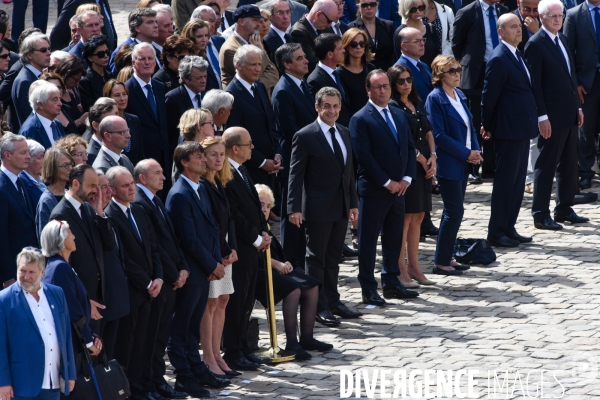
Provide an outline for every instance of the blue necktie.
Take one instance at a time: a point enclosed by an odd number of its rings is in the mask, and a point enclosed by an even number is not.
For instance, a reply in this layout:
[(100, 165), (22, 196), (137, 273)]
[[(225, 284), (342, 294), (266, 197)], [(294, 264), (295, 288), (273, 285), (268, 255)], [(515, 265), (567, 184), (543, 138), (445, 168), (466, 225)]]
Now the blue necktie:
[(210, 62), (211, 66), (215, 69), (218, 75), (219, 82), (220, 82), (221, 72), (218, 60), (212, 50), (212, 42), (208, 40), (207, 49), (207, 53), (210, 60)]
[(56, 121), (52, 121), (51, 125), (53, 140), (56, 141), (59, 139), (60, 139), (61, 135), (57, 125)]
[(454, 0), (453, 2), (455, 10), (454, 9), (454, 13), (455, 15), (457, 11), (462, 8), (462, 1), (460, 0)]
[(332, 73), (332, 74), (334, 77), (338, 88), (342, 96), (343, 101), (346, 102), (347, 102), (346, 95), (345, 91), (339, 78), (338, 72), (334, 70)]
[(197, 107), (195, 108), (200, 108), (201, 106), (201, 96), (199, 92), (195, 97), (196, 103), (197, 101)]
[(152, 86), (149, 84), (145, 85), (145, 87), (147, 90), (148, 95), (147, 98), (151, 108), (156, 116), (157, 116), (157, 107), (155, 98), (153, 93)]
[[(594, 14), (594, 19), (595, 31), (597, 40), (597, 44), (600, 49), (600, 9), (599, 7), (595, 7), (593, 8)], [(600, 53), (599, 51), (598, 60), (599, 66), (600, 64)]]
[(519, 62), (520, 66), (523, 71), (528, 77), (529, 78), (527, 71), (522, 58), (521, 53), (519, 49), (516, 49), (516, 55)]
[(499, 45), (499, 41), (498, 34), (496, 28), (496, 20), (493, 6), (488, 7), (488, 16), (489, 20), (490, 34), (492, 42), (494, 48)]
[(137, 236), (140, 241), (142, 240), (140, 234), (134, 221), (131, 213), (131, 209), (129, 208), (127, 208), (127, 216), (130, 223)]
[(428, 66), (424, 63), (420, 61), (418, 63), (418, 68), (421, 74), (425, 79), (426, 82), (428, 82), (429, 86), (432, 86), (432, 75)]
[(397, 131), (392, 122), (388, 114), (388, 110), (384, 108), (383, 111), (385, 118), (387, 124), (389, 128), (393, 134), (396, 141), (398, 144), (398, 135)]

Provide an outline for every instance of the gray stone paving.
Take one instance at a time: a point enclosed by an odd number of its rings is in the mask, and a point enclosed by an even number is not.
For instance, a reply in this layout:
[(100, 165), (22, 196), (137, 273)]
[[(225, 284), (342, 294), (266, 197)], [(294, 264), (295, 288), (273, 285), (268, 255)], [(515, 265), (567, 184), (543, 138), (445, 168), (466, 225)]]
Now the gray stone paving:
[[(418, 289), (422, 297), (411, 301), (391, 301), (386, 308), (366, 309), (360, 302), (360, 288), (357, 281), (357, 261), (342, 264), (339, 285), (344, 302), (365, 312), (363, 319), (344, 322), (340, 328), (329, 328), (316, 324), (315, 333), (317, 339), (335, 344), (335, 350), (323, 354), (313, 353), (313, 359), (307, 362), (292, 362), (261, 368), (260, 372), (246, 373), (229, 388), (229, 397), (304, 399), (340, 398), (340, 369), (371, 371), (389, 368), (388, 381), (394, 372), (422, 370), (478, 370), (474, 377), (478, 382), (475, 398), (542, 398), (534, 385), (540, 382), (540, 372), (545, 369), (543, 397), (582, 400), (600, 397), (598, 370), (600, 363), (600, 339), (598, 315), (600, 280), (598, 222), (600, 218), (599, 204), (576, 206), (577, 212), (591, 218), (591, 222), (578, 226), (566, 224), (564, 230), (554, 233), (534, 230), (529, 212), (532, 196), (526, 193), (517, 228), (521, 234), (534, 236), (534, 243), (517, 249), (497, 250), (498, 260), (490, 266), (476, 266), (460, 278), (429, 277), (438, 282), (438, 286)], [(463, 237), (485, 237), (492, 183), (486, 182), (480, 186), (468, 186), (465, 217), (459, 235)], [(138, 1), (118, 1), (110, 0), (121, 41), (127, 36), (126, 16)], [(435, 242), (429, 239), (421, 245), (420, 262), (426, 274), (431, 271)], [(268, 347), (265, 312), (257, 307), (254, 314), (260, 320), (262, 348)], [(440, 198), (434, 196), (434, 222), (438, 223), (441, 209)], [(284, 343), (281, 313), (277, 311), (279, 340)], [(501, 396), (499, 386), (510, 387), (508, 396)], [(497, 397), (493, 395), (494, 371), (497, 375)], [(421, 398), (434, 398), (436, 391), (435, 382), (429, 395)], [(378, 384), (373, 397), (381, 397), (381, 388)], [(405, 398), (420, 398), (417, 394), (408, 392)], [(55, 18), (55, 8), (49, 17), (52, 23)], [(10, 12), (13, 5), (1, 5)], [(367, 397), (363, 383), (361, 397)], [(445, 398), (459, 398), (456, 393)], [(221, 392), (212, 390), (215, 398)], [(423, 383), (423, 374), (416, 378)], [(594, 191), (600, 191), (596, 181)], [(493, 389), (488, 393), (488, 381)], [(554, 373), (560, 385), (552, 378)]]

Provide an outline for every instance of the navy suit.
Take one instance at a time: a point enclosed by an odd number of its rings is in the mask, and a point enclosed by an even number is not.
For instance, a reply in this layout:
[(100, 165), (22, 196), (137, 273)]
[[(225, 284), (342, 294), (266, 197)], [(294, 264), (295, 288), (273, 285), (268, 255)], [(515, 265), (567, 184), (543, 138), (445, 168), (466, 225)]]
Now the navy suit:
[(22, 184), (27, 186), (31, 195), (33, 202), (34, 208), (37, 209), (37, 206), (43, 191), (38, 182), (36, 182), (28, 175), (23, 171), (18, 175), (21, 180)]
[[(19, 131), (19, 134), (24, 136), (29, 139), (33, 139), (39, 143), (46, 149), (52, 147), (52, 143), (51, 143), (49, 138), (47, 132), (39, 119), (36, 113), (32, 112), (22, 125)], [(62, 124), (58, 120), (55, 124), (57, 126), (59, 133), (59, 138), (66, 136)]]
[[(17, 398), (26, 398), (39, 396), (41, 390), (44, 374), (45, 347), (41, 335), (22, 288), (18, 284), (14, 284), (7, 289), (0, 292), (0, 353), (5, 355), (0, 358), (0, 385), (4, 386), (11, 385)], [(61, 355), (60, 375), (66, 382), (76, 379), (76, 374), (71, 331), (68, 315), (68, 306), (62, 289), (51, 284), (43, 283), (43, 289), (52, 313)], [(68, 383), (65, 388), (65, 395), (70, 394)]]
[(275, 59), (274, 55), (278, 48), (287, 43), (295, 43), (294, 39), (287, 33), (283, 36), (286, 38), (286, 42), (284, 42), (278, 33), (274, 29), (270, 29), (269, 33), (264, 37), (264, 42), (268, 45), (271, 55), (271, 61), (275, 63)]
[[(398, 12), (399, 4), (398, 0), (380, 0), (378, 8), (378, 18), (391, 21), (394, 23), (394, 28), (398, 28), (401, 23), (401, 18)], [(356, 15), (356, 13), (353, 14)]]
[(69, 54), (77, 56), (81, 61), (83, 61), (86, 66), (86, 67), (90, 67), (88, 62), (83, 56), (83, 43), (80, 41), (72, 47), (68, 52)]
[(394, 122), (398, 136), (397, 140), (384, 119), (370, 101), (350, 119), (350, 130), (353, 150), (358, 163), (358, 180), (357, 184), (359, 199), (359, 273), (358, 278), (363, 291), (377, 289), (377, 284), (374, 274), (377, 240), (381, 232), (383, 260), (381, 279), (383, 288), (400, 285), (398, 278), (400, 273), (398, 263), (403, 232), (404, 218), (404, 196), (390, 193), (384, 185), (388, 180), (401, 181), (405, 175), (415, 179), (416, 173), (415, 148), (407, 120), (402, 110), (390, 106), (388, 114)]
[(219, 229), (212, 215), (209, 198), (203, 186), (199, 185), (206, 203), (202, 203), (198, 195), (184, 178), (180, 177), (169, 192), (166, 203), (166, 208), (175, 224), (173, 226), (190, 271), (190, 275), (184, 286), (178, 290), (174, 315), (167, 347), (169, 358), (177, 376), (191, 377), (195, 374), (204, 372), (206, 368), (200, 357), (198, 349), (200, 324), (205, 309), (208, 296), (209, 284), (208, 278), (222, 260), (220, 246)]
[(165, 96), (165, 103), (167, 118), (169, 145), (169, 153), (172, 155), (177, 145), (180, 135), (180, 131), (178, 127), (181, 117), (187, 110), (195, 108), (184, 83), (168, 92)]
[(401, 65), (406, 66), (410, 70), (413, 77), (413, 81), (420, 99), (424, 103), (431, 92), (434, 88), (432, 82), (432, 77), (431, 72), (428, 66), (424, 63), (420, 61), (418, 62), (419, 68), (418, 68), (403, 54), (396, 63), (395, 65)]
[(516, 232), (514, 228), (523, 198), (523, 189), (527, 170), (529, 150), (529, 141), (537, 136), (538, 131), (536, 106), (532, 83), (523, 65), (504, 43), (500, 43), (494, 50), (486, 68), (486, 74), (482, 96), (482, 123), (485, 130), (492, 133), (492, 138), (496, 152), (497, 172), (493, 185), (490, 220), (488, 227), (488, 237), (496, 239), (506, 235), (511, 236)]
[(32, 112), (29, 102), (29, 89), (32, 83), (38, 79), (38, 78), (30, 69), (23, 65), (23, 67), (17, 76), (13, 84), (11, 92), (14, 107), (13, 110), (16, 115), (17, 125), (15, 125), (14, 115), (11, 121), (13, 131), (19, 131), (19, 129), (25, 122)]
[[(315, 99), (318, 91), (324, 87), (333, 87), (341, 91), (335, 80), (324, 69), (317, 65), (313, 72), (308, 76), (307, 81), (310, 91)], [(349, 127), (350, 116), (348, 104), (346, 97), (342, 96), (341, 108), (337, 122), (345, 127)]]
[(36, 209), (34, 206), (34, 200), (26, 184), (22, 186), (26, 202), (8, 176), (2, 171), (0, 171), (0, 282), (5, 282), (16, 278), (16, 256), (24, 247), (31, 246), (38, 247), (38, 240), (35, 232), (35, 219)]

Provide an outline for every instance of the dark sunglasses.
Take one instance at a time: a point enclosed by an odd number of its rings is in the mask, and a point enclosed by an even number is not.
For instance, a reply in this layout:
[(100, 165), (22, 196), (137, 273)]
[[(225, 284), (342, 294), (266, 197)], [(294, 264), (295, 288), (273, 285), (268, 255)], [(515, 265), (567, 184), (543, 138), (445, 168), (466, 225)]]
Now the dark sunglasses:
[(396, 83), (400, 85), (404, 85), (406, 81), (406, 83), (412, 84), (413, 80), (413, 78), (412, 77), (409, 77), (405, 78), (398, 78), (396, 82)]
[(378, 3), (379, 2), (370, 2), (368, 3), (360, 3), (360, 8), (373, 8), (377, 7)]
[(349, 45), (350, 47), (355, 49), (358, 48), (365, 48), (366, 44), (364, 41), (359, 41), (361, 42), (351, 42)]
[(110, 55), (110, 53), (107, 49), (107, 51), (100, 51), (91, 55), (96, 56), (99, 58), (103, 58)]
[(51, 49), (50, 47), (44, 47), (39, 49), (35, 49), (32, 51), (36, 51), (42, 53), (46, 53), (52, 50)]
[(0, 59), (6, 59), (10, 57), (10, 54), (8, 53), (6, 54), (0, 55)]
[(414, 7), (410, 8), (409, 13), (416, 13), (417, 11), (421, 11), (421, 12), (426, 10), (426, 6), (424, 5), (420, 5), (422, 6)]
[(181, 61), (188, 55), (180, 55), (178, 56), (175, 57), (180, 61)]
[(446, 71), (442, 71), (445, 73), (449, 73), (448, 74), (453, 76), (457, 74), (461, 74), (463, 71), (462, 67), (457, 67), (459, 68), (451, 68)]

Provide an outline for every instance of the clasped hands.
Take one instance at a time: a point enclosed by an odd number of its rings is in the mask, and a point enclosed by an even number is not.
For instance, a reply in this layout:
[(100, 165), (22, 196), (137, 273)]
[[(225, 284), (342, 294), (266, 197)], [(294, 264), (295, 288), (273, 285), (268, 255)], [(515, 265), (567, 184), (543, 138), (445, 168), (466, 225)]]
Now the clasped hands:
[(281, 165), (281, 156), (276, 154), (273, 160), (269, 159), (266, 159), (265, 162), (261, 168), (270, 174), (275, 174), (279, 172), (280, 170), (284, 169)]
[(390, 182), (386, 188), (391, 192), (389, 193), (396, 194), (396, 192), (398, 196), (404, 195), (409, 186), (410, 186), (410, 182), (409, 182), (405, 180), (396, 181), (390, 180)]

